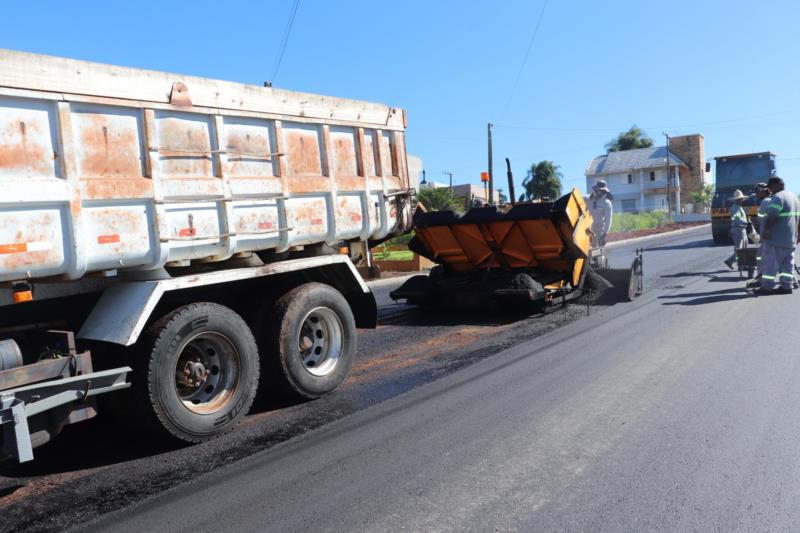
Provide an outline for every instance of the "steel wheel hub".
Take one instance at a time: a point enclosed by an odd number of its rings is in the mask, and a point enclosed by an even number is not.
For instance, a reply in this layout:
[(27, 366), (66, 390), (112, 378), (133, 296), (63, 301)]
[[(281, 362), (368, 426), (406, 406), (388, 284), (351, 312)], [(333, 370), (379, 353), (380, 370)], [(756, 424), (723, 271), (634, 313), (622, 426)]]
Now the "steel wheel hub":
[(178, 357), (175, 374), (175, 387), (180, 400), (187, 409), (198, 414), (210, 414), (223, 408), (233, 395), (239, 380), (240, 368), (240, 358), (232, 342), (225, 336), (215, 332), (204, 332), (193, 337), (184, 344)]
[(343, 340), (343, 327), (337, 314), (329, 308), (320, 307), (311, 310), (303, 320), (298, 341), (298, 351), (300, 359), (305, 369), (313, 375), (321, 377), (330, 374), (335, 368), (342, 352)]

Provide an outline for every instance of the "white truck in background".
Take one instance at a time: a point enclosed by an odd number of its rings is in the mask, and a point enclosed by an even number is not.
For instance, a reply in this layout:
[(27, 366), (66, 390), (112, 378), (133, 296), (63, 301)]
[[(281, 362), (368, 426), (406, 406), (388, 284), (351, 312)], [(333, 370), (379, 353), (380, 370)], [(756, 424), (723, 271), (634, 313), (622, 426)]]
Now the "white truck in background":
[(413, 191), (408, 182), (404, 111), (384, 105), (139, 69), (126, 68), (0, 49), (0, 420), (2, 452), (24, 462), (33, 458), (32, 449), (56, 436), (64, 425), (95, 416), (95, 396), (102, 394), (112, 409), (145, 427), (187, 442), (201, 442), (231, 429), (250, 408), (261, 378), (299, 397), (315, 398), (334, 390), (345, 378), (355, 358), (356, 327), (376, 326), (376, 302), (347, 255), (358, 248), (410, 230)]

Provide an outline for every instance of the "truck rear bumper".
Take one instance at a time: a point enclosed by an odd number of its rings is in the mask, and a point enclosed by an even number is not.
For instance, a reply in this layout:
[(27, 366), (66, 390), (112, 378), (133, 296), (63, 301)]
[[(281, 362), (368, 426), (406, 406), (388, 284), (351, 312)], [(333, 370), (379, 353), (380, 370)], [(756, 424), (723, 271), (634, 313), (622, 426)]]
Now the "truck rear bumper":
[[(21, 462), (33, 460), (33, 444), (28, 422), (29, 418), (58, 408), (62, 408), (57, 414), (56, 426), (91, 418), (95, 414), (92, 403), (93, 396), (127, 388), (131, 385), (125, 381), (128, 374), (131, 370), (128, 366), (114, 369), (96, 372), (23, 386), (8, 390), (0, 391), (0, 425), (2, 435), (0, 452), (4, 455), (9, 455)], [(25, 372), (27, 367), (21, 367), (8, 372)]]

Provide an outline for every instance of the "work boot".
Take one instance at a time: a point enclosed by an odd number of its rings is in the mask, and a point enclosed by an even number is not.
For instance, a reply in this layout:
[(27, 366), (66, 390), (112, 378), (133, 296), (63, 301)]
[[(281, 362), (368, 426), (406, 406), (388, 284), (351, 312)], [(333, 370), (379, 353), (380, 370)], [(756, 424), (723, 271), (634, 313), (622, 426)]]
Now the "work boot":
[(766, 289), (762, 287), (760, 287), (756, 290), (755, 290), (753, 294), (763, 296), (775, 294), (774, 290), (772, 289)]
[(726, 259), (724, 262), (728, 267), (730, 270), (734, 270), (733, 263), (734, 262), (730, 259)]
[(748, 289), (752, 289), (754, 290), (760, 288), (761, 284), (761, 279), (759, 278), (754, 278), (756, 279), (749, 280), (746, 284), (746, 288)]
[(790, 287), (780, 287), (774, 292), (777, 294), (792, 294), (794, 290)]

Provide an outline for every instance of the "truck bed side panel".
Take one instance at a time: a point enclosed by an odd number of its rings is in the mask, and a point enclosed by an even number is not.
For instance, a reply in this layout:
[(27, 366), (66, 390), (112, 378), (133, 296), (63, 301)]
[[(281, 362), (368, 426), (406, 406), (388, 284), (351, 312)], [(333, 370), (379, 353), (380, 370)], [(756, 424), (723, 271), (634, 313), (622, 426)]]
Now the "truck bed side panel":
[[(354, 239), (378, 239), (406, 229), (397, 222), (410, 220), (410, 207), (391, 194), (409, 189), (403, 125), (396, 109), (374, 104), (228, 83), (0, 50), (0, 231), (0, 281), (57, 276), (75, 280), (90, 272), (115, 269), (155, 269), (174, 261), (196, 260), (219, 261), (239, 252), (265, 250), (283, 251), (293, 246)], [(184, 83), (190, 102), (171, 106), (168, 97), (175, 83)], [(40, 66), (26, 73), (19, 65), (24, 59)], [(76, 80), (61, 80), (71, 68), (78, 72)], [(190, 105), (195, 94), (205, 105)], [(125, 76), (125, 84), (110, 81)], [(166, 96), (157, 97), (156, 87)], [(218, 95), (211, 88), (228, 93)]]

